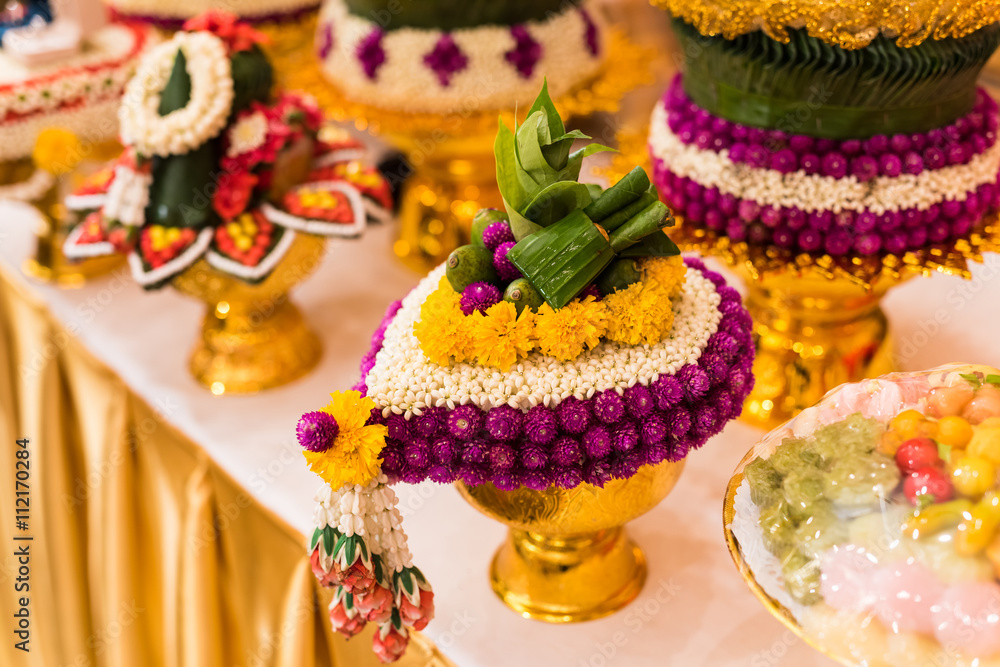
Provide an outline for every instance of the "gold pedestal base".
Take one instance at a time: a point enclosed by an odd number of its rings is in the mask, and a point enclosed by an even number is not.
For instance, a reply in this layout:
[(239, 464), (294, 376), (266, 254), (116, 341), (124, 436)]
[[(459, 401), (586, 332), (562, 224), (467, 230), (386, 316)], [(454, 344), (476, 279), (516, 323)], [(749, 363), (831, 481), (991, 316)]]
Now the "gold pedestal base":
[(105, 275), (125, 266), (126, 261), (123, 255), (112, 255), (77, 261), (68, 261), (62, 249), (67, 235), (53, 217), (47, 214), (45, 206), (40, 204), (42, 215), (40, 222), (42, 228), (36, 231), (36, 248), (34, 256), (25, 260), (22, 264), (22, 271), (28, 276), (38, 281), (53, 284), (61, 288), (78, 288), (83, 286), (88, 280)]
[(472, 219), (478, 210), (486, 207), (503, 208), (502, 198), (495, 180), (491, 154), (485, 153), (473, 159), (463, 158), (448, 159), (418, 167), (408, 179), (402, 191), (399, 214), (399, 235), (393, 247), (394, 254), (405, 264), (419, 273), (426, 273), (444, 261), (453, 249), (469, 242)]
[(868, 290), (864, 286), (846, 281), (836, 281), (807, 271), (803, 274), (785, 273), (763, 276), (758, 280), (747, 280), (748, 293), (744, 303), (752, 315), (756, 354), (753, 367), (756, 385), (745, 403), (743, 420), (767, 429), (780, 425), (803, 409), (817, 403), (827, 391), (841, 384), (893, 371), (892, 347), (887, 320), (879, 305), (886, 292), (901, 281), (881, 279)]
[(621, 609), (637, 597), (645, 583), (647, 575), (646, 559), (640, 548), (630, 539), (622, 527), (609, 530), (562, 538), (553, 538), (525, 531), (511, 530), (507, 540), (494, 557), (491, 569), (491, 586), (504, 603), (524, 617), (552, 623), (580, 622), (604, 617)]
[(510, 526), (508, 538), (494, 557), (491, 569), (491, 587), (506, 605), (524, 617), (554, 623), (578, 622), (599, 618), (616, 612), (636, 598), (645, 583), (647, 572), (645, 557), (639, 547), (627, 537), (623, 525), (656, 506), (674, 487), (684, 467), (683, 461), (643, 467), (628, 480), (611, 480), (602, 489), (586, 483), (569, 490), (553, 487), (540, 491), (521, 488), (503, 492), (490, 483), (470, 488), (461, 483), (456, 484), (463, 497), (479, 511)]
[(206, 302), (209, 307), (202, 329), (202, 335), (191, 357), (190, 369), (195, 378), (217, 395), (225, 393), (252, 393), (282, 385), (302, 377), (315, 367), (322, 353), (322, 345), (298, 309), (289, 301), (288, 290), (308, 275), (321, 261), (325, 240), (319, 237), (299, 234), (285, 258), (263, 282), (252, 285), (218, 272), (202, 260), (172, 281), (177, 290)]

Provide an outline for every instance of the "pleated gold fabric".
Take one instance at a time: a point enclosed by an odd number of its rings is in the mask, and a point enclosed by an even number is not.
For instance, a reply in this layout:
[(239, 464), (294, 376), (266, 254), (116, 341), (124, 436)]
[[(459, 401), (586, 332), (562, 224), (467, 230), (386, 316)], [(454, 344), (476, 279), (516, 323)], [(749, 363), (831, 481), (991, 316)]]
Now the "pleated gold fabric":
[[(309, 567), (304, 537), (258, 503), (193, 443), (176, 430), (65, 331), (19, 281), (0, 270), (0, 519), (0, 664), (36, 667), (356, 667), (378, 664), (370, 648), (371, 631), (348, 642), (332, 632), (327, 616), (328, 593), (318, 588)], [(27, 532), (15, 527), (15, 439), (30, 437), (31, 509)], [(14, 591), (18, 564), (14, 556), (13, 535), (31, 535), (30, 550), (30, 593)], [(12, 615), (22, 594), (30, 598), (30, 653), (14, 648)], [(416, 633), (402, 665), (450, 666), (426, 638)]]

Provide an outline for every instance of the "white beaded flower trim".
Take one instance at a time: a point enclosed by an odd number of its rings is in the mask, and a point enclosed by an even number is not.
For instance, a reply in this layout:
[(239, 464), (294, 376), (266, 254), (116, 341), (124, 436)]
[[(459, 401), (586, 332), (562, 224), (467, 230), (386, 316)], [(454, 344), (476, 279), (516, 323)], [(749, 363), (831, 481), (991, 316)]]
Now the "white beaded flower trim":
[[(169, 41), (156, 47), (144, 56), (135, 77), (128, 83), (120, 113), (123, 143), (134, 146), (141, 155), (162, 157), (187, 153), (218, 135), (226, 125), (233, 99), (233, 82), (230, 62), (224, 42), (208, 32), (179, 32)], [(161, 94), (169, 79), (179, 49), (184, 49), (191, 81), (191, 99), (185, 107), (161, 117), (158, 112)]]
[(664, 105), (660, 102), (652, 114), (649, 141), (651, 154), (662, 161), (674, 174), (691, 179), (704, 187), (715, 187), (721, 193), (767, 205), (796, 208), (808, 212), (827, 210), (837, 213), (842, 210), (861, 211), (868, 210), (877, 214), (913, 208), (923, 210), (947, 200), (963, 201), (981, 185), (995, 182), (1000, 168), (1000, 141), (965, 164), (924, 171), (918, 175), (905, 174), (897, 177), (879, 177), (865, 183), (852, 176), (839, 179), (817, 175), (808, 175), (802, 169), (787, 175), (771, 169), (756, 168), (729, 160), (727, 149), (717, 152), (685, 144), (670, 130)]
[(99, 142), (112, 141), (117, 137), (119, 128), (117, 117), (120, 99), (117, 95), (96, 102), (56, 109), (48, 113), (31, 115), (25, 118), (0, 124), (0, 162), (20, 159), (30, 157), (39, 134), (46, 129), (56, 127), (72, 132), (83, 142)]
[(240, 0), (236, 3), (232, 0), (109, 0), (107, 4), (119, 14), (147, 22), (153, 18), (153, 22), (166, 21), (182, 21), (199, 15), (209, 10), (220, 10), (234, 13), (245, 20), (255, 20), (266, 19), (270, 21), (280, 22), (284, 16), (294, 14), (318, 7), (318, 0)]
[(398, 498), (388, 484), (388, 479), (385, 474), (380, 474), (366, 485), (346, 485), (335, 491), (325, 484), (318, 491), (315, 497), (317, 505), (314, 511), (314, 525), (320, 529), (330, 526), (346, 536), (358, 535), (364, 538), (366, 544), (372, 553), (381, 555), (387, 572), (398, 572), (413, 566), (412, 556), (408, 547), (407, 537), (402, 527), (402, 516), (397, 508)]
[(115, 220), (124, 225), (138, 227), (143, 225), (145, 220), (145, 210), (149, 201), (149, 192), (152, 182), (152, 174), (139, 172), (127, 166), (119, 164), (115, 167), (113, 179), (107, 191), (103, 206), (102, 216), (108, 220)]
[(577, 88), (596, 75), (604, 62), (606, 26), (597, 7), (591, 5), (590, 16), (597, 29), (597, 54), (590, 53), (585, 40), (587, 25), (580, 11), (572, 7), (543, 21), (526, 22), (522, 25), (543, 50), (529, 77), (523, 77), (504, 55), (516, 45), (508, 26), (489, 25), (455, 30), (448, 33), (467, 59), (467, 67), (450, 75), (448, 85), (443, 85), (434, 71), (424, 63), (424, 55), (432, 53), (445, 31), (404, 28), (384, 32), (381, 43), (386, 59), (378, 68), (374, 80), (368, 77), (357, 54), (359, 44), (381, 25), (349, 12), (343, 0), (326, 0), (320, 12), (318, 31), (331, 30), (332, 46), (321, 65), (325, 75), (355, 101), (384, 108), (413, 112), (450, 113), (513, 107), (515, 102), (530, 103), (547, 76), (550, 94), (556, 98)]
[(453, 408), (457, 405), (473, 403), (484, 409), (505, 404), (526, 411), (539, 404), (553, 407), (571, 395), (583, 400), (593, 397), (596, 392), (614, 389), (620, 393), (637, 383), (648, 386), (662, 375), (673, 375), (684, 366), (698, 361), (711, 336), (716, 332), (722, 315), (718, 309), (721, 300), (713, 284), (697, 270), (688, 268), (681, 294), (674, 302), (675, 319), (671, 336), (656, 345), (629, 346), (607, 341), (567, 363), (535, 352), (505, 373), (493, 368), (462, 363), (444, 367), (429, 361), (423, 353), (413, 331), (413, 325), (420, 317), (421, 305), (438, 286), (446, 266), (441, 265), (424, 278), (402, 302), (402, 306), (386, 331), (382, 349), (377, 353), (375, 365), (367, 377), (368, 394), (383, 411), (383, 415), (402, 414), (408, 419), (429, 406)]

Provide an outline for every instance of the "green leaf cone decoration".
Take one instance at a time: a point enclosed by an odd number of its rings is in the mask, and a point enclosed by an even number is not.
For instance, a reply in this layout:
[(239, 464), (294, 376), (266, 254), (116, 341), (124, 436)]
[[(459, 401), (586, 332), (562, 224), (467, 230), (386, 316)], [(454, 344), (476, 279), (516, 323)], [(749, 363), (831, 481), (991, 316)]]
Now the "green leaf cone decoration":
[(832, 139), (866, 138), (876, 134), (919, 133), (949, 124), (973, 108), (978, 75), (1000, 43), (1000, 24), (991, 25), (966, 37), (928, 40), (911, 48), (898, 47), (894, 40), (879, 35), (866, 48), (846, 50), (809, 36), (804, 29), (789, 30), (789, 43), (779, 42), (758, 31), (732, 39), (704, 36), (684, 21), (675, 17), (671, 23), (683, 51), (700, 55), (685, 62), (684, 89), (696, 104), (712, 113), (743, 124)]

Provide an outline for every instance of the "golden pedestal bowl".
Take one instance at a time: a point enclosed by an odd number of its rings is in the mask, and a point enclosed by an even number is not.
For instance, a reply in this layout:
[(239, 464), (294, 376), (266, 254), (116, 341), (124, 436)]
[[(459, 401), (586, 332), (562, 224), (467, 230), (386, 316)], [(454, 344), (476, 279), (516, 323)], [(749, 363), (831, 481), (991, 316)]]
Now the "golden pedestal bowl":
[[(124, 258), (118, 256), (100, 257), (77, 261), (68, 261), (62, 250), (68, 231), (69, 217), (63, 202), (62, 192), (65, 183), (62, 179), (74, 180), (82, 177), (79, 168), (69, 175), (62, 177), (53, 176), (36, 168), (30, 158), (0, 163), (0, 199), (4, 198), (3, 191), (21, 189), (25, 192), (37, 189), (32, 183), (41, 184), (37, 191), (15, 199), (31, 204), (39, 211), (38, 225), (35, 230), (36, 246), (33, 256), (25, 259), (22, 265), (22, 271), (33, 279), (63, 288), (79, 288), (88, 280), (108, 273), (124, 265)], [(99, 157), (103, 157), (107, 151), (102, 151)]]
[(308, 276), (319, 264), (324, 254), (325, 238), (298, 233), (287, 254), (269, 276), (259, 283), (251, 284), (218, 271), (202, 259), (172, 280), (173, 286), (183, 293), (205, 302), (209, 307), (202, 326), (202, 334), (190, 359), (190, 369), (195, 378), (217, 395), (224, 393), (252, 393), (285, 384), (305, 375), (317, 364), (322, 352), (320, 341), (296, 306), (289, 299), (288, 291)]
[(506, 605), (525, 617), (553, 623), (568, 623), (596, 619), (616, 612), (636, 598), (646, 581), (647, 569), (644, 553), (626, 534), (624, 524), (651, 510), (671, 492), (683, 470), (684, 462), (667, 462), (640, 468), (636, 475), (626, 480), (613, 479), (602, 488), (585, 483), (569, 490), (552, 486), (541, 492), (522, 487), (512, 491), (500, 491), (491, 482), (470, 488), (460, 481), (456, 485), (463, 497), (480, 512), (511, 527), (507, 539), (497, 552), (491, 564), (491, 587)]

